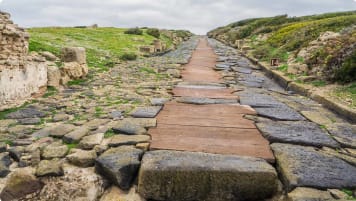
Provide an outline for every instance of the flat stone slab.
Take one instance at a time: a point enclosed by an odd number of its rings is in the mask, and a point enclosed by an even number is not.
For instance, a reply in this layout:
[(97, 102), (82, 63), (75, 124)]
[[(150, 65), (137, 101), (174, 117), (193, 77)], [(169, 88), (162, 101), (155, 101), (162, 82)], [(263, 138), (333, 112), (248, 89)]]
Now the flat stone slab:
[(139, 143), (142, 143), (150, 141), (150, 136), (146, 135), (116, 135), (112, 137), (108, 145), (111, 147), (116, 147), (126, 145), (135, 145)]
[(311, 122), (301, 121), (293, 122), (295, 121), (278, 121), (280, 122), (272, 121), (267, 121), (265, 122), (257, 123), (256, 125), (261, 132), (262, 132), (264, 137), (268, 139), (272, 143), (278, 142), (285, 143), (289, 143), (293, 144), (302, 145), (321, 147), (326, 146), (336, 148), (340, 145), (334, 140), (316, 124)]
[(154, 118), (159, 112), (162, 108), (162, 106), (151, 106), (147, 107), (140, 107), (135, 109), (131, 114), (132, 117), (139, 118)]
[(265, 117), (277, 120), (294, 121), (302, 121), (306, 119), (300, 114), (291, 108), (285, 105), (280, 105), (282, 106), (274, 107), (264, 107), (258, 108), (260, 107), (255, 108), (257, 114), (263, 117)]
[(194, 97), (201, 98), (220, 99), (236, 99), (237, 101), (238, 97), (236, 95), (232, 94), (234, 91), (234, 90), (226, 88), (222, 89), (213, 89), (197, 88), (177, 87), (176, 86), (173, 90), (173, 92), (174, 96), (179, 97)]
[(216, 201), (237, 200), (262, 200), (271, 196), (277, 191), (278, 181), (277, 174), (274, 168), (262, 159), (244, 157), (220, 155), (202, 153), (171, 151), (162, 151), (147, 152), (143, 158), (138, 180), (138, 190), (141, 195), (147, 199), (158, 200), (173, 200), (177, 201), (194, 200)]
[(231, 67), (232, 70), (239, 73), (247, 74), (251, 74), (252, 73), (252, 69), (251, 68), (239, 67)]
[(150, 102), (152, 106), (162, 106), (167, 102), (170, 100), (166, 98), (153, 98), (149, 100), (151, 101)]
[(167, 125), (159, 124), (157, 128), (150, 129), (148, 133), (151, 135), (152, 139), (150, 147), (151, 150), (174, 150), (223, 154), (227, 155), (231, 154), (235, 155), (262, 158), (274, 164), (274, 157), (269, 146), (269, 142), (263, 138), (259, 131), (256, 129), (248, 129), (232, 128), (212, 127), (191, 126)]
[(234, 104), (238, 103), (238, 99), (228, 99), (214, 98), (210, 98), (192, 97), (179, 97), (181, 98), (177, 98), (177, 102), (191, 104), (201, 105), (210, 104)]
[(241, 92), (240, 94), (239, 92), (240, 102), (243, 105), (248, 105), (255, 108), (256, 107), (277, 107), (283, 105), (285, 105), (271, 96), (265, 94), (253, 93), (245, 92)]
[(335, 188), (339, 189), (348, 188), (354, 188), (356, 185), (356, 167), (353, 166), (338, 158), (324, 154), (315, 150), (315, 148), (296, 145), (292, 145), (276, 143), (271, 145), (277, 161), (277, 167), (281, 175), (286, 188), (290, 191), (297, 187), (310, 187), (320, 189)]
[(27, 108), (21, 109), (15, 112), (10, 113), (6, 115), (6, 118), (11, 119), (18, 119), (35, 118), (42, 118), (46, 116), (46, 114), (35, 107), (33, 106), (28, 106)]
[(356, 126), (345, 123), (333, 123), (335, 124), (327, 125), (326, 127), (329, 132), (336, 140), (342, 144), (342, 146), (351, 148), (356, 149)]

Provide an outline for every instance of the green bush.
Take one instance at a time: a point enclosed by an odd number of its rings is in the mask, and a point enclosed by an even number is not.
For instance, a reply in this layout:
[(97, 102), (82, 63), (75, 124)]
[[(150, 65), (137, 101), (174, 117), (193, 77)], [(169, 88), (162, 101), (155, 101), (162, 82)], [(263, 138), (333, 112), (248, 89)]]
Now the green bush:
[(340, 69), (335, 70), (335, 80), (344, 83), (355, 81), (356, 81), (356, 51), (354, 51), (352, 55), (346, 59), (345, 60), (342, 65)]
[(127, 30), (124, 32), (125, 34), (138, 35), (142, 35), (143, 33), (143, 32), (140, 28), (136, 27), (137, 28), (131, 28)]
[(155, 28), (150, 28), (148, 29), (147, 29), (146, 33), (149, 35), (154, 36), (152, 37), (159, 38), (160, 37), (160, 33), (159, 29)]
[(124, 53), (124, 54), (120, 56), (120, 59), (124, 61), (128, 61), (135, 60), (137, 59), (137, 55), (134, 53)]

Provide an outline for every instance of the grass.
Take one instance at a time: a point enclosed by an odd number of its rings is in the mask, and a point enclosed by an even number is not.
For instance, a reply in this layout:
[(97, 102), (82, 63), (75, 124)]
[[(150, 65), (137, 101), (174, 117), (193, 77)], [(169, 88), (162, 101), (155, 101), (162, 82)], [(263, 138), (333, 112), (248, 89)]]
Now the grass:
[(67, 83), (68, 86), (81, 85), (82, 85), (88, 80), (84, 79), (79, 79), (75, 80), (72, 80)]
[(317, 87), (321, 87), (326, 86), (327, 83), (325, 81), (321, 80), (316, 80), (311, 82), (310, 82), (313, 86)]
[(287, 72), (288, 70), (288, 65), (286, 64), (284, 64), (280, 66), (276, 69), (283, 72)]
[(348, 85), (340, 87), (333, 91), (331, 94), (344, 101), (346, 100), (351, 108), (356, 108), (356, 84), (355, 82)]
[(65, 143), (65, 144), (68, 148), (68, 152), (70, 152), (70, 150), (76, 148), (78, 145), (78, 143)]
[(111, 129), (110, 129), (106, 131), (104, 135), (104, 138), (109, 138), (115, 135), (114, 131)]
[[(49, 51), (59, 57), (61, 48), (68, 46), (80, 46), (86, 48), (88, 67), (107, 70), (111, 68), (115, 63), (119, 61), (122, 56), (128, 52), (138, 54), (138, 47), (142, 45), (150, 45), (156, 38), (148, 34), (144, 30), (142, 35), (137, 35), (123, 34), (128, 29), (118, 28), (101, 28), (91, 29), (83, 28), (48, 27), (44, 28), (34, 28), (28, 29), (30, 36), (30, 43), (29, 47), (30, 51)], [(169, 45), (172, 44), (168, 37), (161, 37), (161, 39)]]
[(46, 93), (42, 96), (45, 98), (47, 98), (54, 95), (58, 93), (58, 91), (55, 87), (51, 86), (48, 86), (47, 89)]
[(102, 108), (98, 106), (96, 107), (95, 108), (95, 115), (94, 113), (95, 117), (99, 117), (104, 114), (103, 109), (104, 108)]
[(2, 111), (0, 111), (0, 120), (3, 119), (5, 119), (8, 114), (15, 112), (26, 107), (30, 104), (29, 102), (25, 102), (24, 104), (18, 107), (17, 107), (6, 109)]

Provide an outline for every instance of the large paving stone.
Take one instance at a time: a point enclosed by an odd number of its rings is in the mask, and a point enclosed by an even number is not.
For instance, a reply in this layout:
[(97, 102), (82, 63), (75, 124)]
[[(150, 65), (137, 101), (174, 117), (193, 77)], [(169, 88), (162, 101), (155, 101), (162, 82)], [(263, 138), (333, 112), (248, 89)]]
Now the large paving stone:
[(327, 130), (333, 135), (333, 137), (345, 147), (354, 148), (355, 150), (356, 146), (356, 126), (345, 123), (335, 123), (327, 126)]
[(324, 114), (320, 112), (314, 111), (301, 111), (301, 112), (305, 117), (311, 121), (316, 123), (320, 125), (328, 125), (333, 123), (331, 119), (330, 119)]
[(140, 166), (140, 161), (143, 154), (143, 151), (132, 146), (122, 146), (117, 148), (112, 148), (103, 153), (101, 156), (96, 159), (95, 167), (98, 172), (103, 175), (112, 182), (117, 185), (124, 190), (128, 190), (131, 186), (132, 183), (136, 177), (138, 170)]
[(63, 140), (64, 142), (69, 143), (78, 143), (83, 137), (87, 135), (90, 131), (88, 127), (83, 126), (79, 128), (65, 135), (64, 134)]
[(277, 174), (274, 168), (262, 159), (243, 157), (192, 152), (166, 151), (155, 151), (148, 152), (144, 155), (139, 175), (139, 185), (138, 190), (140, 194), (147, 199), (172, 201), (195, 200), (216, 201), (239, 200), (262, 200), (271, 196), (277, 191), (278, 181)]
[(248, 92), (243, 92), (239, 93), (240, 101), (241, 104), (244, 105), (248, 105), (252, 107), (277, 107), (283, 105), (285, 105), (284, 104), (269, 95), (257, 93), (251, 93), (247, 91)]
[(332, 188), (336, 188), (340, 189), (345, 188), (354, 188), (356, 185), (356, 167), (353, 166), (338, 158), (324, 154), (315, 150), (315, 148), (296, 145), (292, 145), (276, 143), (271, 145), (277, 160), (277, 166), (286, 187), (289, 191), (296, 187), (311, 187), (321, 189)]
[(124, 145), (135, 145), (139, 143), (147, 142), (150, 140), (150, 136), (146, 135), (116, 135), (112, 137), (111, 140), (108, 145), (111, 147), (116, 147)]
[(236, 96), (236, 99), (218, 99), (206, 98), (188, 97), (179, 97), (181, 98), (177, 98), (177, 102), (181, 103), (194, 104), (198, 105), (213, 104), (234, 104), (238, 103), (237, 98)]
[(162, 108), (162, 106), (151, 106), (147, 107), (140, 107), (135, 109), (131, 114), (132, 117), (139, 118), (154, 118), (159, 112)]
[(256, 111), (258, 115), (269, 118), (277, 120), (288, 121), (301, 121), (305, 120), (305, 118), (297, 112), (289, 107), (285, 105), (280, 105), (282, 106), (274, 107), (264, 107), (258, 108), (260, 107), (254, 108)]
[(256, 124), (259, 129), (263, 134), (263, 136), (273, 143), (276, 142), (288, 143), (300, 145), (309, 145), (319, 147), (326, 146), (331, 147), (335, 147), (333, 148), (339, 147), (339, 144), (334, 140), (326, 133), (316, 124), (311, 122), (301, 121), (267, 121)]

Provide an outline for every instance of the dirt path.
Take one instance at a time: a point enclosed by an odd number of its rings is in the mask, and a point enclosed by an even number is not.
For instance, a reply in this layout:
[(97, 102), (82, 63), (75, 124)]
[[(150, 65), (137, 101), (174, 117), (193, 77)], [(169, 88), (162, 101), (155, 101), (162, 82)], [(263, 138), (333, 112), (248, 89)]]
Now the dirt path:
[[(274, 163), (274, 157), (270, 149), (268, 140), (264, 139), (252, 121), (243, 118), (244, 115), (248, 114), (252, 115), (257, 113), (252, 108), (238, 104), (238, 96), (231, 94), (235, 91), (220, 85), (222, 82), (220, 73), (214, 70), (217, 57), (213, 50), (208, 44), (206, 38), (201, 38), (197, 48), (193, 53), (192, 58), (188, 64), (184, 66), (184, 70), (182, 74), (183, 84), (176, 86), (173, 90), (174, 96), (178, 98), (166, 104), (157, 117), (157, 128), (151, 128), (148, 133), (152, 136), (150, 149), (155, 150), (159, 149), (168, 150), (195, 151), (208, 153), (225, 154), (231, 154), (241, 156), (248, 156), (266, 159), (270, 162)], [(194, 99), (202, 101), (222, 101), (222, 104), (217, 104), (197, 105)], [(191, 99), (192, 103), (185, 103), (184, 99)], [(224, 103), (225, 99), (228, 103)]]

